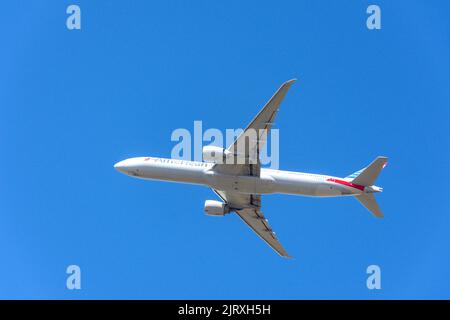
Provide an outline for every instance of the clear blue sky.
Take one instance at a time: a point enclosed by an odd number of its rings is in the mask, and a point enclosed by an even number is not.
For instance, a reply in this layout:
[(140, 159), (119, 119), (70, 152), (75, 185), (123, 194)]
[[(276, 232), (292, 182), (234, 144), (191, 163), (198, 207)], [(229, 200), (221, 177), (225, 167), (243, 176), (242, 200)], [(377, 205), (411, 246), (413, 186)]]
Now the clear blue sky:
[[(450, 223), (449, 200), (450, 6), (448, 1), (375, 1), (382, 9), (382, 30), (370, 32), (366, 27), (366, 8), (372, 1), (159, 1), (54, 1), (6, 1), (0, 14), (0, 255), (0, 298), (325, 298), (450, 298)], [(203, 214), (203, 201), (216, 198), (206, 187), (134, 180), (115, 171), (112, 164), (129, 157), (146, 155), (168, 157), (174, 144), (169, 137), (175, 128), (193, 128), (193, 120), (202, 120), (205, 128), (237, 128), (245, 126), (284, 80), (298, 77), (281, 108), (276, 126), (280, 129), (281, 169), (346, 176), (366, 165), (378, 155), (388, 155), (391, 161), (377, 182), (386, 191), (378, 197), (386, 217), (383, 221), (373, 218), (358, 202), (351, 198), (319, 199), (277, 195), (263, 197), (263, 208), (280, 240), (295, 260), (281, 259), (234, 215), (214, 219)], [(377, 263), (382, 269), (382, 290), (372, 292), (366, 288), (366, 266)], [(67, 265), (78, 264), (82, 272), (82, 289), (76, 292), (65, 289)], [(79, 4), (82, 11), (82, 31), (70, 31), (66, 29), (67, 5)]]

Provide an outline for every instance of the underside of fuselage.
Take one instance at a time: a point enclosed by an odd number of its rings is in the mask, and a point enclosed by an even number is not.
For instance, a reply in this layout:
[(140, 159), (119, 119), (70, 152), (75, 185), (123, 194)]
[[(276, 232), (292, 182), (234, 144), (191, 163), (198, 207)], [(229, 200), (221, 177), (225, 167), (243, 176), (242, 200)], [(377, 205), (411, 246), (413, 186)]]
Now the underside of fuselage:
[(211, 174), (207, 176), (207, 185), (214, 189), (220, 190), (237, 192), (245, 194), (283, 194), (298, 195), (318, 197), (332, 197), (353, 195), (360, 194), (362, 190), (338, 184), (331, 181), (327, 181), (330, 177), (324, 176), (314, 175), (271, 170), (271, 173), (266, 172), (262, 169), (260, 177), (242, 176), (228, 176)]
[(330, 197), (354, 195), (360, 194), (361, 190), (348, 185), (336, 183), (335, 181), (344, 181), (337, 178), (329, 176), (287, 171), (267, 169), (261, 169), (260, 176), (237, 176), (218, 173), (213, 170), (211, 163), (177, 160), (171, 159), (149, 158), (132, 158), (116, 164), (116, 169), (136, 178), (205, 185), (217, 190), (230, 191), (246, 194), (287, 194), (320, 197)]

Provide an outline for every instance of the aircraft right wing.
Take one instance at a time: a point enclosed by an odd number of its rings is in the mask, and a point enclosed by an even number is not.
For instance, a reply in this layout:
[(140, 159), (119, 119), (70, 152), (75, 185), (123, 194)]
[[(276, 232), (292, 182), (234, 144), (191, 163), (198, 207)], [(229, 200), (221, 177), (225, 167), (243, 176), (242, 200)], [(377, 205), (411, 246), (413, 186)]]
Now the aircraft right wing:
[(240, 210), (236, 210), (236, 212), (241, 219), (262, 239), (280, 255), (284, 257), (291, 258), (278, 240), (275, 234), (262, 213), (259, 208), (245, 208)]
[(245, 194), (234, 192), (218, 190), (212, 189), (223, 201), (229, 205), (231, 210), (235, 212), (253, 231), (273, 249), (281, 256), (291, 258), (289, 255), (280, 243), (261, 210), (261, 195)]

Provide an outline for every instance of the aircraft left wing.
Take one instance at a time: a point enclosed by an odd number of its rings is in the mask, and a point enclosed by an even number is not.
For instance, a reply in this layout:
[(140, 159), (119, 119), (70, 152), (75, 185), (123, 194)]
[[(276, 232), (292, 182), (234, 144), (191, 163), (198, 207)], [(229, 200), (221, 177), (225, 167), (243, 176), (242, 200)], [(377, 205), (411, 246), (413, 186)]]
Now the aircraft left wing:
[(267, 137), (278, 113), (279, 107), (290, 87), (297, 79), (291, 79), (283, 84), (249, 124), (239, 137), (226, 149), (233, 154), (234, 159), (233, 164), (217, 164), (211, 169), (217, 172), (225, 174), (259, 176), (260, 172), (260, 158), (259, 160), (260, 151), (267, 141)]

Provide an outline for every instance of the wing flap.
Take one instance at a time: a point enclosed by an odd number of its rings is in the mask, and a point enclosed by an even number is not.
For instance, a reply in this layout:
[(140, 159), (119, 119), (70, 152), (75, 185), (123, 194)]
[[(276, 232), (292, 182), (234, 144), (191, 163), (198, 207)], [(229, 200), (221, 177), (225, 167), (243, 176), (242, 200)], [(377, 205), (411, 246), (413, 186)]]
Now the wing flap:
[(236, 210), (237, 215), (263, 240), (282, 257), (292, 258), (286, 251), (278, 240), (275, 234), (265, 218), (263, 214), (259, 209), (255, 208), (245, 208), (240, 210)]
[[(290, 87), (296, 80), (292, 79), (284, 83), (249, 124), (244, 131), (228, 149), (230, 151), (237, 155), (240, 155), (240, 149), (246, 150), (245, 151), (244, 159), (247, 160), (260, 161), (258, 159), (260, 148), (266, 143), (268, 131), (270, 130), (278, 112), (281, 103)], [(255, 134), (249, 134), (252, 130)], [(249, 141), (247, 144), (245, 140)]]
[(232, 164), (217, 164), (210, 169), (224, 174), (241, 175), (248, 175), (259, 176), (260, 165), (260, 161), (259, 157), (261, 148), (267, 143), (267, 137), (277, 115), (279, 107), (290, 87), (295, 82), (295, 78), (284, 83), (260, 111), (236, 140), (228, 147), (228, 151), (232, 152), (234, 156)]

